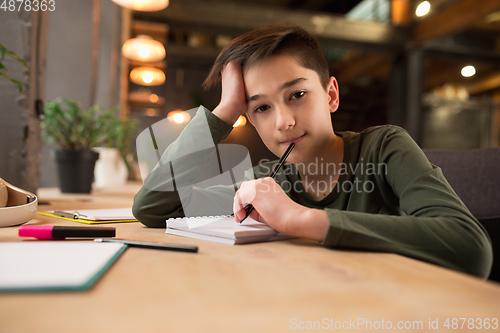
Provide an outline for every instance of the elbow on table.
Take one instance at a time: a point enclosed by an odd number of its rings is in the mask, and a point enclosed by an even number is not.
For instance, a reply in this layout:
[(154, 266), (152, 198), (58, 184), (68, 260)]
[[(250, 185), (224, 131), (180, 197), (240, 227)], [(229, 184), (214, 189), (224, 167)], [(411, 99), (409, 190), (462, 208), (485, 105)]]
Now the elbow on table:
[(476, 254), (477, 260), (477, 264), (473, 264), (472, 274), (479, 276), (485, 279), (487, 279), (491, 271), (492, 266), (493, 262), (493, 254), (492, 247), (489, 241), (485, 240), (481, 247), (479, 246), (474, 250)]
[(462, 250), (461, 253), (457, 253), (457, 255), (459, 262), (458, 264), (465, 273), (471, 274), (487, 280), (491, 270), (493, 262), (493, 253), (491, 243), (486, 235), (483, 235), (475, 239), (475, 242), (470, 246), (461, 246)]
[(152, 228), (165, 228), (166, 224), (165, 220), (160, 217), (155, 215), (151, 208), (146, 204), (138, 200), (134, 200), (132, 208), (132, 212), (135, 218), (140, 222), (146, 226)]

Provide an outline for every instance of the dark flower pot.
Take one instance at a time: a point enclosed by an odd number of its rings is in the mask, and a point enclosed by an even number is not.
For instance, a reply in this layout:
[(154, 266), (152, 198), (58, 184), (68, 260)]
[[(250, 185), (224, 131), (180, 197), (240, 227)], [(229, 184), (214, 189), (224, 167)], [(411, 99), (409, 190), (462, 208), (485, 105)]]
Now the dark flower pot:
[(94, 169), (96, 161), (99, 157), (99, 153), (89, 150), (80, 151), (60, 150), (56, 150), (55, 157), (58, 169), (58, 174), (59, 186), (62, 193), (90, 193), (94, 175)]

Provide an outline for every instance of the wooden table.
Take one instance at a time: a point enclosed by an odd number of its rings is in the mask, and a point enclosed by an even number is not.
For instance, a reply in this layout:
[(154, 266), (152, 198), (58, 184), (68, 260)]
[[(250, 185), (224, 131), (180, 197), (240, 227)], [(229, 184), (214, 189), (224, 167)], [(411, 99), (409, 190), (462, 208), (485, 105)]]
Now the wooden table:
[[(381, 331), (400, 326), (402, 331), (461, 331), (452, 329), (453, 318), (457, 318), (459, 328), (463, 318), (500, 319), (500, 285), (397, 255), (326, 249), (314, 242), (299, 239), (295, 240), (234, 246), (167, 235), (163, 229), (149, 229), (138, 223), (116, 223), (117, 237), (135, 240), (196, 245), (200, 247), (197, 254), (134, 248), (129, 248), (89, 291), (15, 294), (0, 294), (0, 332), (135, 332), (279, 332), (302, 331), (299, 327), (322, 325), (322, 330), (334, 330), (335, 326), (344, 331)], [(91, 195), (62, 195), (53, 189), (39, 190), (40, 201), (47, 201), (51, 204), (38, 206), (40, 211), (60, 209), (116, 208), (130, 206), (140, 184), (133, 184), (113, 191), (97, 190)], [(75, 225), (75, 222), (39, 216), (29, 224)], [(0, 241), (19, 241), (16, 227), (0, 228)], [(429, 322), (436, 324), (438, 319), (438, 329), (429, 329)], [(469, 330), (466, 323), (462, 331), (476, 332), (481, 330)], [(450, 330), (443, 325), (449, 317)], [(487, 332), (499, 331), (490, 328)]]

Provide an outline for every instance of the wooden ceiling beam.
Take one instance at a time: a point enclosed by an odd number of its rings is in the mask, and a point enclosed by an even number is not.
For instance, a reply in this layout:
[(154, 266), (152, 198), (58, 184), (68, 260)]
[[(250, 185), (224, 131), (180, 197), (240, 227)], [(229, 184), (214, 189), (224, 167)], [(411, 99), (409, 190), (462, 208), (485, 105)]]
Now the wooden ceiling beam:
[(497, 34), (472, 32), (468, 32), (467, 34), (459, 34), (425, 42), (422, 45), (427, 55), (434, 57), (439, 57), (452, 58), (456, 60), (488, 62), (500, 62), (500, 53), (497, 49)]
[(384, 55), (380, 54), (372, 54), (368, 55), (361, 55), (339, 66), (338, 75), (337, 73), (333, 73), (336, 77), (340, 85), (345, 85), (350, 83), (358, 77), (364, 75), (368, 75), (375, 72), (378, 68), (383, 67), (388, 61), (388, 57)]
[(441, 12), (427, 19), (416, 25), (413, 38), (417, 42), (421, 42), (446, 36), (461, 32), (473, 26), (487, 15), (500, 9), (500, 0), (463, 0), (450, 6)]
[(490, 75), (478, 82), (472, 83), (468, 85), (466, 85), (468, 92), (472, 95), (496, 89), (496, 88), (500, 88), (500, 72), (497, 72)]
[(203, 64), (207, 66), (211, 66), (214, 62), (218, 55), (221, 50), (213, 47), (204, 47), (196, 48), (185, 46), (180, 45), (170, 44), (167, 50), (167, 61), (170, 63), (182, 64), (183, 63)]
[(173, 28), (178, 24), (186, 26), (197, 27), (201, 29), (217, 29), (227, 31), (230, 35), (239, 34), (243, 31), (248, 31), (271, 24), (284, 23), (288, 22), (298, 24), (319, 38), (323, 38), (333, 41), (345, 41), (353, 43), (380, 45), (396, 47), (401, 47), (410, 38), (409, 29), (400, 27), (395, 27), (379, 22), (357, 21), (348, 20), (342, 16), (310, 11), (293, 10), (232, 3), (203, 2), (193, 3), (172, 2), (166, 9), (158, 12), (144, 12), (135, 14), (136, 19), (168, 23)]
[(460, 82), (463, 78), (460, 73), (462, 67), (459, 63), (453, 62), (448, 61), (440, 59), (433, 59), (433, 61), (426, 63), (424, 71), (424, 91), (428, 92), (434, 89), (442, 87), (445, 83), (451, 83)]

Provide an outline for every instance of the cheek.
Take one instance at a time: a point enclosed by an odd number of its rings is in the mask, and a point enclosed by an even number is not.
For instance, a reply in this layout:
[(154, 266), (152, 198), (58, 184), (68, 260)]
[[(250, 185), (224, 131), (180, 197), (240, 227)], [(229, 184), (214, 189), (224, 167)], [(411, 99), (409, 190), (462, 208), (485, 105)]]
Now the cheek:
[(269, 150), (275, 154), (276, 154), (276, 146), (277, 144), (275, 138), (275, 124), (271, 121), (254, 121), (254, 127), (265, 145)]
[(324, 104), (320, 104), (310, 109), (315, 111), (307, 112), (306, 116), (301, 119), (303, 123), (312, 126), (322, 128), (326, 128), (331, 127), (331, 114), (329, 106)]
[(261, 114), (257, 115), (253, 115), (252, 117), (253, 125), (257, 132), (262, 136), (270, 135), (271, 131), (272, 130), (274, 125), (273, 120), (269, 117), (265, 115)]
[(273, 127), (268, 125), (270, 124), (264, 123), (265, 124), (254, 123), (254, 126), (257, 132), (266, 145), (267, 145), (267, 141), (269, 141), (273, 134), (272, 128)]

